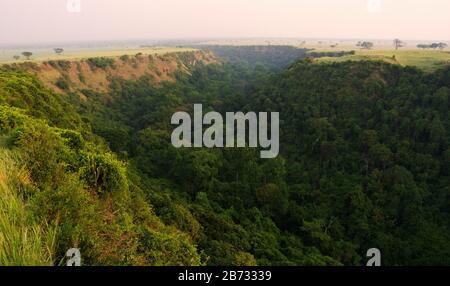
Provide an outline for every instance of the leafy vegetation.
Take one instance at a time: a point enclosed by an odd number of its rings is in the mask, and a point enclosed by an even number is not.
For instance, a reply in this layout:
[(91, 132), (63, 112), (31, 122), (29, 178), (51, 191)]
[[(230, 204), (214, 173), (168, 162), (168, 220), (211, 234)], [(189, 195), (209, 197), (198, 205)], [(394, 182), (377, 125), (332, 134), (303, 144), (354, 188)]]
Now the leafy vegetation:
[(450, 53), (444, 51), (422, 50), (357, 50), (354, 55), (348, 55), (340, 57), (323, 57), (316, 60), (319, 62), (329, 62), (358, 61), (381, 61), (393, 64), (416, 67), (428, 72), (432, 72), (450, 65)]
[(309, 51), (308, 56), (313, 58), (332, 57), (339, 57), (355, 55), (356, 52), (353, 50), (351, 51), (324, 51), (314, 52), (316, 51), (310, 52)]
[[(44, 88), (33, 76), (15, 71), (0, 71), (0, 114), (1, 154), (8, 154), (4, 166), (16, 166), (14, 173), (6, 172), (0, 163), (0, 183), (6, 183), (9, 198), (0, 202), (14, 202), (24, 218), (21, 224), (0, 221), (0, 227), (12, 225), (13, 231), (4, 233), (20, 242), (27, 230), (33, 228), (36, 239), (30, 241), (34, 254), (45, 253), (39, 262), (32, 257), (22, 262), (6, 257), (0, 262), (6, 264), (56, 264), (63, 260), (66, 249), (80, 247), (85, 265), (364, 265), (366, 250), (375, 247), (382, 249), (384, 265), (450, 265), (450, 259), (450, 133), (450, 67), (429, 74), (414, 68), (368, 61), (319, 64), (309, 60), (301, 60), (278, 72), (270, 72), (261, 66), (236, 63), (191, 66), (189, 73), (177, 73), (177, 81), (155, 84), (148, 76), (136, 81), (112, 80), (109, 94), (85, 91), (86, 101), (73, 96), (55, 94)], [(203, 103), (204, 110), (229, 111), (279, 111), (281, 118), (281, 154), (277, 159), (261, 160), (256, 149), (175, 149), (170, 142), (170, 118), (176, 110), (192, 111), (194, 103)], [(288, 62), (275, 60), (269, 55), (269, 62), (283, 65)], [(13, 215), (0, 213), (0, 217), (14, 219)], [(8, 248), (19, 247), (25, 243), (19, 243)]]
[(31, 189), (31, 184), (28, 173), (18, 164), (18, 158), (16, 158), (8, 151), (4, 150), (0, 150), (0, 265), (7, 266), (39, 266), (52, 265), (54, 262), (54, 250), (57, 227), (39, 223), (32, 218), (27, 211), (27, 205), (22, 198), (25, 193)]
[[(143, 190), (129, 181), (127, 166), (106, 149), (101, 139), (92, 134), (88, 128), (79, 127), (85, 135), (73, 129), (65, 129), (57, 126), (75, 126), (69, 120), (76, 117), (76, 113), (70, 114), (72, 110), (68, 108), (58, 121), (52, 122), (52, 110), (31, 116), (36, 105), (45, 108), (51, 106), (46, 104), (46, 99), (59, 97), (39, 85), (32, 76), (10, 72), (1, 72), (0, 86), (4, 94), (13, 94), (11, 87), (16, 88), (17, 97), (14, 103), (20, 102), (21, 110), (4, 103), (0, 108), (0, 128), (2, 139), (0, 172), (1, 200), (2, 210), (0, 214), (0, 264), (5, 265), (37, 265), (60, 264), (69, 248), (78, 247), (83, 250), (83, 263), (89, 265), (199, 265), (201, 260), (195, 245), (191, 241), (189, 236), (172, 227), (166, 226), (155, 216), (150, 205), (145, 201)], [(26, 87), (34, 87), (34, 105), (27, 104)], [(59, 108), (58, 100), (54, 100), (52, 108)]]
[(276, 45), (260, 46), (230, 46), (206, 45), (199, 48), (211, 50), (215, 54), (223, 58), (232, 63), (245, 63), (254, 68), (257, 65), (262, 65), (270, 69), (281, 69), (286, 67), (297, 59), (306, 57), (308, 49), (298, 48), (291, 46), (280, 46)]
[(90, 65), (91, 69), (105, 69), (109, 67), (114, 68), (115, 61), (113, 58), (103, 57), (94, 57), (96, 58), (91, 58), (87, 59), (88, 64)]
[(64, 71), (68, 71), (71, 67), (71, 63), (70, 61), (62, 60), (54, 61), (52, 60), (47, 62), (51, 67), (62, 69)]

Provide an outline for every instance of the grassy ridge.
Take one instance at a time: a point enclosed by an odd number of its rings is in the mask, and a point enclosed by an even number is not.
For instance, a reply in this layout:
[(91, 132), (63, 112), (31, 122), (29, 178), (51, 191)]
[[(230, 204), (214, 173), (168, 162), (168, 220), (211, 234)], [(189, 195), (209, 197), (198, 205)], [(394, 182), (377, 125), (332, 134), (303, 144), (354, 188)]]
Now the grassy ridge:
[[(78, 60), (99, 57), (119, 57), (123, 55), (135, 55), (141, 53), (144, 55), (162, 55), (177, 52), (188, 52), (193, 51), (196, 49), (188, 48), (160, 47), (162, 48), (143, 48), (127, 49), (105, 50), (98, 50), (94, 49), (90, 50), (82, 49), (69, 49), (61, 55), (57, 55), (51, 50), (41, 50), (36, 52), (31, 58), (31, 62), (39, 62), (55, 60)], [(21, 51), (8, 51), (0, 54), (0, 64), (5, 64), (26, 62), (24, 58), (17, 60), (12, 59), (15, 54), (20, 55)]]
[(325, 57), (316, 60), (319, 62), (340, 62), (349, 61), (378, 60), (394, 64), (399, 64), (403, 66), (415, 66), (428, 72), (433, 71), (450, 64), (450, 52), (443, 51), (415, 50), (357, 50), (355, 55), (349, 55), (341, 57)]

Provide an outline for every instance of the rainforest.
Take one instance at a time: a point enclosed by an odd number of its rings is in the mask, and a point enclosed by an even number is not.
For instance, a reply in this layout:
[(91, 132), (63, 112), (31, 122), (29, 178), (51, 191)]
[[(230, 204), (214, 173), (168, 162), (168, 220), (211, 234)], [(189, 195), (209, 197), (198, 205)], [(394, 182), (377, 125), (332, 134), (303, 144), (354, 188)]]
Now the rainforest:
[[(64, 265), (67, 249), (80, 248), (83, 265), (225, 265), (229, 266), (322, 265), (366, 265), (366, 250), (373, 248), (381, 249), (384, 265), (450, 265), (450, 67), (443, 67), (430, 71), (378, 61), (321, 62), (302, 57), (289, 62), (266, 53), (263, 63), (224, 60), (206, 49), (155, 55), (142, 54), (86, 60), (60, 60), (38, 63), (3, 64), (0, 69), (0, 265)], [(194, 105), (202, 102), (204, 112), (280, 112), (280, 156), (261, 160), (258, 148), (175, 148), (171, 143), (172, 115), (177, 112), (194, 113)]]

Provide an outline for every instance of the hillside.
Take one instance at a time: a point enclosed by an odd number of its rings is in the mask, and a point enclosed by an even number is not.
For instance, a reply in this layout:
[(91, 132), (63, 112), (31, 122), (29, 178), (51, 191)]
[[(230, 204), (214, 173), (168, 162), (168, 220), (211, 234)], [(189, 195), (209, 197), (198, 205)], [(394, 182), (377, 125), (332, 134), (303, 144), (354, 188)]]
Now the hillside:
[(211, 51), (216, 55), (229, 62), (234, 63), (243, 63), (253, 67), (260, 65), (264, 66), (266, 68), (279, 70), (285, 68), (297, 60), (306, 57), (309, 50), (307, 49), (286, 45), (259, 45), (243, 46), (221, 45), (203, 45), (195, 46), (193, 47)]
[[(44, 63), (40, 66), (22, 65), (0, 69), (0, 259), (0, 265), (60, 265), (67, 249), (75, 246), (83, 249), (83, 264), (88, 265), (202, 265), (200, 255), (190, 237), (176, 228), (165, 225), (154, 213), (150, 204), (146, 201), (144, 191), (127, 177), (134, 171), (110, 151), (102, 138), (92, 133), (90, 123), (85, 121), (77, 111), (77, 105), (64, 93), (57, 93), (45, 86), (53, 87), (53, 83), (39, 81), (40, 76), (46, 78), (48, 72), (65, 74), (66, 70)], [(167, 62), (159, 67), (166, 69), (166, 79), (170, 77), (169, 72), (188, 72), (187, 66), (194, 66), (202, 60), (202, 54), (171, 55), (159, 60)], [(115, 70), (111, 67), (103, 70), (86, 71), (104, 75)], [(166, 68), (182, 62), (187, 64), (179, 70)], [(75, 96), (75, 102), (82, 102)], [(71, 66), (78, 63), (70, 62)], [(150, 71), (157, 72), (157, 68)]]
[(404, 66), (411, 66), (416, 67), (428, 72), (431, 72), (450, 65), (450, 51), (431, 50), (407, 49), (395, 50), (391, 49), (379, 50), (363, 50), (357, 49), (354, 55), (346, 55), (342, 57), (323, 57), (317, 60), (319, 62), (328, 62), (357, 61), (365, 61), (370, 60), (377, 61), (381, 61)]
[(44, 85), (56, 92), (72, 92), (79, 93), (83, 90), (89, 90), (99, 92), (108, 92), (112, 80), (137, 80), (144, 76), (148, 76), (156, 83), (163, 81), (173, 81), (175, 78), (175, 72), (189, 72), (190, 68), (195, 66), (200, 63), (206, 64), (218, 62), (215, 56), (207, 52), (199, 50), (195, 51), (177, 52), (161, 54), (144, 54), (140, 53), (133, 55), (126, 55), (111, 57), (99, 57), (74, 60), (57, 60), (38, 62), (32, 62), (16, 63), (2, 66), (6, 69), (15, 69), (22, 70), (35, 75)]

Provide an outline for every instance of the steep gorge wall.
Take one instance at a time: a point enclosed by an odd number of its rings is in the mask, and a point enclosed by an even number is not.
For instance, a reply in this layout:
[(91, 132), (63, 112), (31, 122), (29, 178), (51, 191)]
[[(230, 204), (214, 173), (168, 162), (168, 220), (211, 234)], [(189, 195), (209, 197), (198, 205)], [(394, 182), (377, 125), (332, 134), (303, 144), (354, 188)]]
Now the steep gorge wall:
[(108, 92), (110, 83), (113, 79), (136, 80), (144, 76), (149, 76), (156, 83), (163, 81), (171, 81), (175, 79), (175, 74), (177, 71), (189, 73), (191, 68), (201, 63), (205, 64), (218, 63), (218, 59), (210, 52), (199, 50), (187, 52), (177, 52), (160, 55), (151, 55), (139, 54), (132, 56), (126, 56), (107, 58), (94, 58), (70, 61), (50, 61), (39, 63), (30, 62), (10, 65), (11, 68), (23, 70), (33, 74), (49, 88), (58, 93), (74, 92), (82, 96), (80, 91), (87, 89), (99, 92)]

